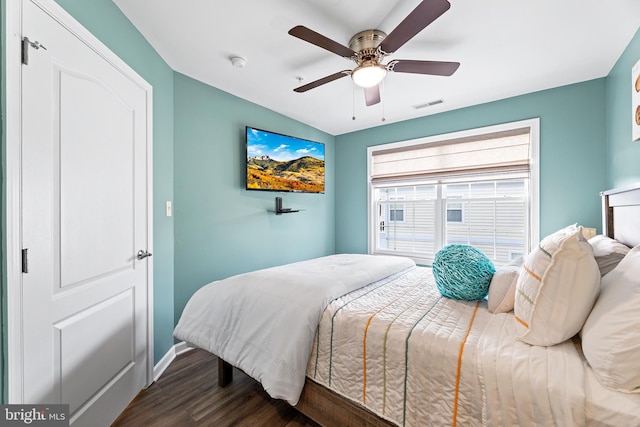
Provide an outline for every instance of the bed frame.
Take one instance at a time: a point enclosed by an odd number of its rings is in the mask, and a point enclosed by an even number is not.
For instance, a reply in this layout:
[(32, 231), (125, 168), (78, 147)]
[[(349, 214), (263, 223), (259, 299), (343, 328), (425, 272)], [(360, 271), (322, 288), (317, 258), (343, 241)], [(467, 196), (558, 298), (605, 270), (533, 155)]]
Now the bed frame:
[[(322, 426), (361, 427), (396, 427), (396, 424), (381, 418), (376, 414), (368, 409), (307, 378), (299, 401), (295, 408), (300, 412)], [(218, 386), (224, 387), (231, 383), (233, 376), (233, 366), (218, 357)]]
[[(394, 427), (394, 423), (381, 418), (370, 410), (307, 378), (299, 403), (294, 407), (299, 411), (322, 426), (361, 427)], [(603, 212), (603, 222), (602, 233), (623, 243), (630, 247), (640, 244), (640, 227), (638, 227), (638, 218), (640, 218), (640, 183), (628, 187), (601, 192)], [(232, 381), (232, 366), (218, 357), (218, 383), (220, 387), (224, 387)]]
[(601, 192), (603, 211), (603, 234), (615, 239), (623, 243), (629, 247), (633, 247), (640, 244), (640, 228), (638, 225), (638, 218), (640, 218), (640, 183), (628, 187)]

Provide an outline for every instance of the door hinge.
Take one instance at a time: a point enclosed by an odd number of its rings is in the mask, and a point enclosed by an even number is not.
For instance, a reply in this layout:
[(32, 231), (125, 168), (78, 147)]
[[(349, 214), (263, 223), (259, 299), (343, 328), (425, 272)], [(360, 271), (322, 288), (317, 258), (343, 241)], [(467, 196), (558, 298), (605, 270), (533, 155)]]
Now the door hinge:
[(22, 249), (22, 273), (28, 273), (28, 248), (24, 248), (26, 249)]
[(37, 50), (41, 48), (47, 50), (45, 46), (38, 41), (33, 41), (35, 42), (30, 41), (28, 37), (24, 37), (21, 42), (22, 46), (22, 64), (28, 65), (29, 59), (29, 47), (32, 47)]

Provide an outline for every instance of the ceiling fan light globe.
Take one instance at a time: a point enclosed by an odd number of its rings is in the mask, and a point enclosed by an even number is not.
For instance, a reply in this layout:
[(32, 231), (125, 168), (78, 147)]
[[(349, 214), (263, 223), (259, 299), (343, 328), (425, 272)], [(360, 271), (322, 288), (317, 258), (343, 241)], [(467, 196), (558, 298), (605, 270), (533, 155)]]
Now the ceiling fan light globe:
[(352, 72), (351, 76), (355, 84), (364, 88), (372, 87), (378, 85), (385, 77), (387, 72), (385, 68), (379, 65), (361, 65), (355, 68)]

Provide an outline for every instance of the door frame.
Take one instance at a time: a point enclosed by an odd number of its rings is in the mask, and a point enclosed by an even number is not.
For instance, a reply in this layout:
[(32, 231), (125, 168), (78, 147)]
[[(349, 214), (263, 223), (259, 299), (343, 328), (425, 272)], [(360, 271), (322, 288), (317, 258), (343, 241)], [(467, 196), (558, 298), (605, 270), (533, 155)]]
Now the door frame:
[[(6, 245), (5, 249), (7, 281), (7, 367), (8, 403), (17, 404), (23, 403), (23, 372), (24, 368), (23, 347), (22, 300), (21, 219), (21, 150), (22, 82), (21, 73), (22, 1), (30, 1), (39, 7), (105, 60), (126, 75), (146, 92), (147, 124), (146, 151), (147, 179), (147, 251), (153, 252), (153, 143), (152, 86), (53, 0), (14, 0), (5, 2), (6, 24), (6, 156)], [(146, 343), (147, 362), (146, 373), (146, 386), (153, 382), (154, 357), (153, 344), (153, 260), (150, 256), (147, 260), (147, 278), (146, 287), (147, 295), (146, 314), (147, 320)]]

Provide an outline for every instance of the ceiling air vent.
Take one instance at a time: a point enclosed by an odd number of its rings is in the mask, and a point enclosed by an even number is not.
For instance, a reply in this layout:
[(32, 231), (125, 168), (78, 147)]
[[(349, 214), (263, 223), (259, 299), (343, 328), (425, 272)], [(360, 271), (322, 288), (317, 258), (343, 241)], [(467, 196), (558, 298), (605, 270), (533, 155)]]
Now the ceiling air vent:
[(419, 104), (418, 104), (411, 106), (415, 109), (420, 109), (433, 106), (435, 105), (442, 104), (444, 101), (442, 99), (438, 99), (438, 100), (431, 101)]

